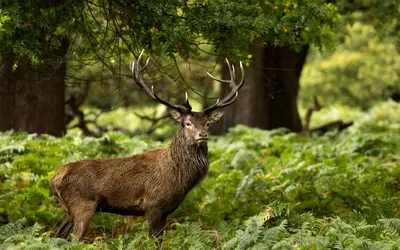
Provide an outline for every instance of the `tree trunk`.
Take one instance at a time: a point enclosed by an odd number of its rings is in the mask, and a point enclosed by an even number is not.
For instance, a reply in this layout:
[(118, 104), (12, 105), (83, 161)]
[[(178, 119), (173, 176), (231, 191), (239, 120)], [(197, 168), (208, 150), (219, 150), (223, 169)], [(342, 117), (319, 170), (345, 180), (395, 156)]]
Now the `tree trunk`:
[(12, 72), (12, 59), (6, 57), (3, 64), (0, 69), (0, 77), (1, 75), (0, 82), (0, 131), (8, 130), (13, 128), (14, 118), (14, 105), (15, 101), (14, 98), (15, 86)]
[[(306, 57), (308, 50), (308, 46), (304, 46), (300, 52), (297, 52), (288, 47), (263, 46), (260, 42), (254, 42), (251, 47), (251, 51), (253, 58), (250, 67), (245, 69), (246, 75), (246, 82), (240, 91), (237, 100), (225, 110), (225, 117), (212, 127), (213, 134), (224, 134), (229, 128), (239, 124), (265, 129), (272, 129), (282, 127), (287, 128), (294, 132), (301, 132), (302, 126), (297, 107), (297, 99), (299, 87), (299, 79)], [(230, 90), (229, 86), (225, 85), (221, 87), (220, 98), (226, 95)], [(222, 77), (229, 79), (229, 73), (225, 64), (222, 73)], [(237, 80), (242, 76), (237, 75)], [(241, 74), (238, 69), (237, 74)]]
[(68, 41), (64, 40), (60, 48), (52, 52), (52, 54), (45, 64), (36, 67), (26, 63), (20, 63), (15, 71), (12, 70), (12, 60), (5, 63), (2, 68), (2, 78), (0, 84), (0, 131), (12, 129), (16, 131), (24, 131), (32, 133), (44, 133), (59, 136), (65, 133), (64, 108), (64, 96), (65, 92), (64, 81), (66, 70), (66, 66), (64, 57), (68, 49)]

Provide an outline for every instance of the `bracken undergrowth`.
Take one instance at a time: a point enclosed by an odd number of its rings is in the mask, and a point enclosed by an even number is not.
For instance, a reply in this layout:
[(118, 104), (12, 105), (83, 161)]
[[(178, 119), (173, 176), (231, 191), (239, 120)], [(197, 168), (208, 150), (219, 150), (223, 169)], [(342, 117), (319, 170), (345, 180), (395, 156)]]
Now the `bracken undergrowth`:
[[(233, 127), (227, 135), (212, 138), (209, 144), (211, 162), (208, 177), (191, 192), (179, 208), (169, 218), (166, 232), (163, 237), (163, 249), (400, 249), (400, 105), (388, 101), (372, 110), (350, 128), (341, 132), (333, 131), (320, 136), (305, 136), (280, 129), (268, 131), (240, 126)], [(62, 210), (55, 198), (51, 196), (48, 185), (49, 177), (66, 163), (89, 158), (126, 156), (156, 148), (168, 146), (169, 141), (157, 142), (146, 136), (132, 138), (112, 131), (99, 138), (83, 137), (77, 133), (58, 138), (46, 135), (7, 132), (0, 134), (0, 218), (3, 224), (0, 228), (0, 249), (156, 249), (155, 242), (147, 237), (146, 222), (143, 218), (100, 213), (94, 216), (86, 242), (70, 241), (51, 237), (62, 217)]]

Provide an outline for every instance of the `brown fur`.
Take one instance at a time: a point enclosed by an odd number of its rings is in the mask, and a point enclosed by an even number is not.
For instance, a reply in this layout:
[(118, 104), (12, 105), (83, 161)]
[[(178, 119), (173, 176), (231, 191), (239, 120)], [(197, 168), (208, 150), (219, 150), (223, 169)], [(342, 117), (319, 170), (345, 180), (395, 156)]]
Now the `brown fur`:
[(126, 215), (145, 215), (148, 222), (148, 231), (150, 236), (156, 237), (162, 234), (166, 222), (167, 216), (175, 210), (185, 198), (189, 191), (206, 176), (209, 167), (207, 141), (207, 133), (209, 124), (219, 119), (224, 113), (217, 111), (207, 115), (200, 112), (191, 112), (185, 115), (173, 110), (170, 115), (183, 125), (168, 148), (153, 150), (140, 154), (122, 158), (84, 160), (68, 164), (59, 170), (51, 177), (50, 184), (51, 191), (60, 202), (65, 212), (65, 218), (56, 236), (67, 238), (72, 230), (78, 239), (82, 239), (86, 233), (91, 219), (94, 213), (98, 211), (116, 213)]

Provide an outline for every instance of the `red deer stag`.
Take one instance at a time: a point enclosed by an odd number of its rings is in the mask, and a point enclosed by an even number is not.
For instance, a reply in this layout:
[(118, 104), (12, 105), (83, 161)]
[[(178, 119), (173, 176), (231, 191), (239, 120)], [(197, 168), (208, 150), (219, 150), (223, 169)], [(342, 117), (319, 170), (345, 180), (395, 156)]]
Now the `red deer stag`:
[(50, 184), (51, 191), (60, 202), (65, 212), (65, 219), (56, 234), (59, 237), (67, 238), (71, 231), (80, 241), (85, 235), (94, 212), (109, 212), (125, 215), (146, 216), (149, 236), (153, 237), (162, 236), (167, 216), (177, 209), (190, 190), (206, 176), (209, 166), (209, 160), (207, 142), (209, 125), (222, 117), (223, 111), (216, 111), (233, 103), (238, 96), (238, 92), (244, 83), (244, 71), (241, 61), (240, 65), (242, 77), (240, 84), (235, 84), (235, 68), (228, 63), (231, 80), (221, 80), (209, 75), (216, 81), (230, 84), (232, 89), (226, 97), (201, 112), (193, 112), (187, 98), (184, 105), (174, 104), (161, 98), (154, 93), (153, 88), (149, 89), (142, 78), (142, 72), (148, 64), (150, 57), (146, 62), (145, 66), (141, 67), (142, 50), (136, 63), (132, 63), (131, 71), (136, 84), (153, 99), (168, 107), (172, 118), (181, 123), (181, 128), (168, 148), (151, 150), (147, 152), (122, 158), (91, 159), (70, 163), (59, 170), (51, 177)]

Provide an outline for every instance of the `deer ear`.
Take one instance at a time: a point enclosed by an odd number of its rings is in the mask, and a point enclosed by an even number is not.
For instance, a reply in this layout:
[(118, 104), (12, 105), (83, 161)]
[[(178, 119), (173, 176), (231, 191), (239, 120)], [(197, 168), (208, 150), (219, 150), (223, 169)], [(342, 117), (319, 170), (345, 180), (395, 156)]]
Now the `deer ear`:
[(219, 120), (224, 114), (224, 112), (222, 111), (215, 111), (211, 113), (208, 118), (210, 123), (213, 123)]
[(170, 116), (175, 120), (179, 122), (181, 122), (182, 116), (182, 114), (176, 110), (172, 109), (168, 109)]

